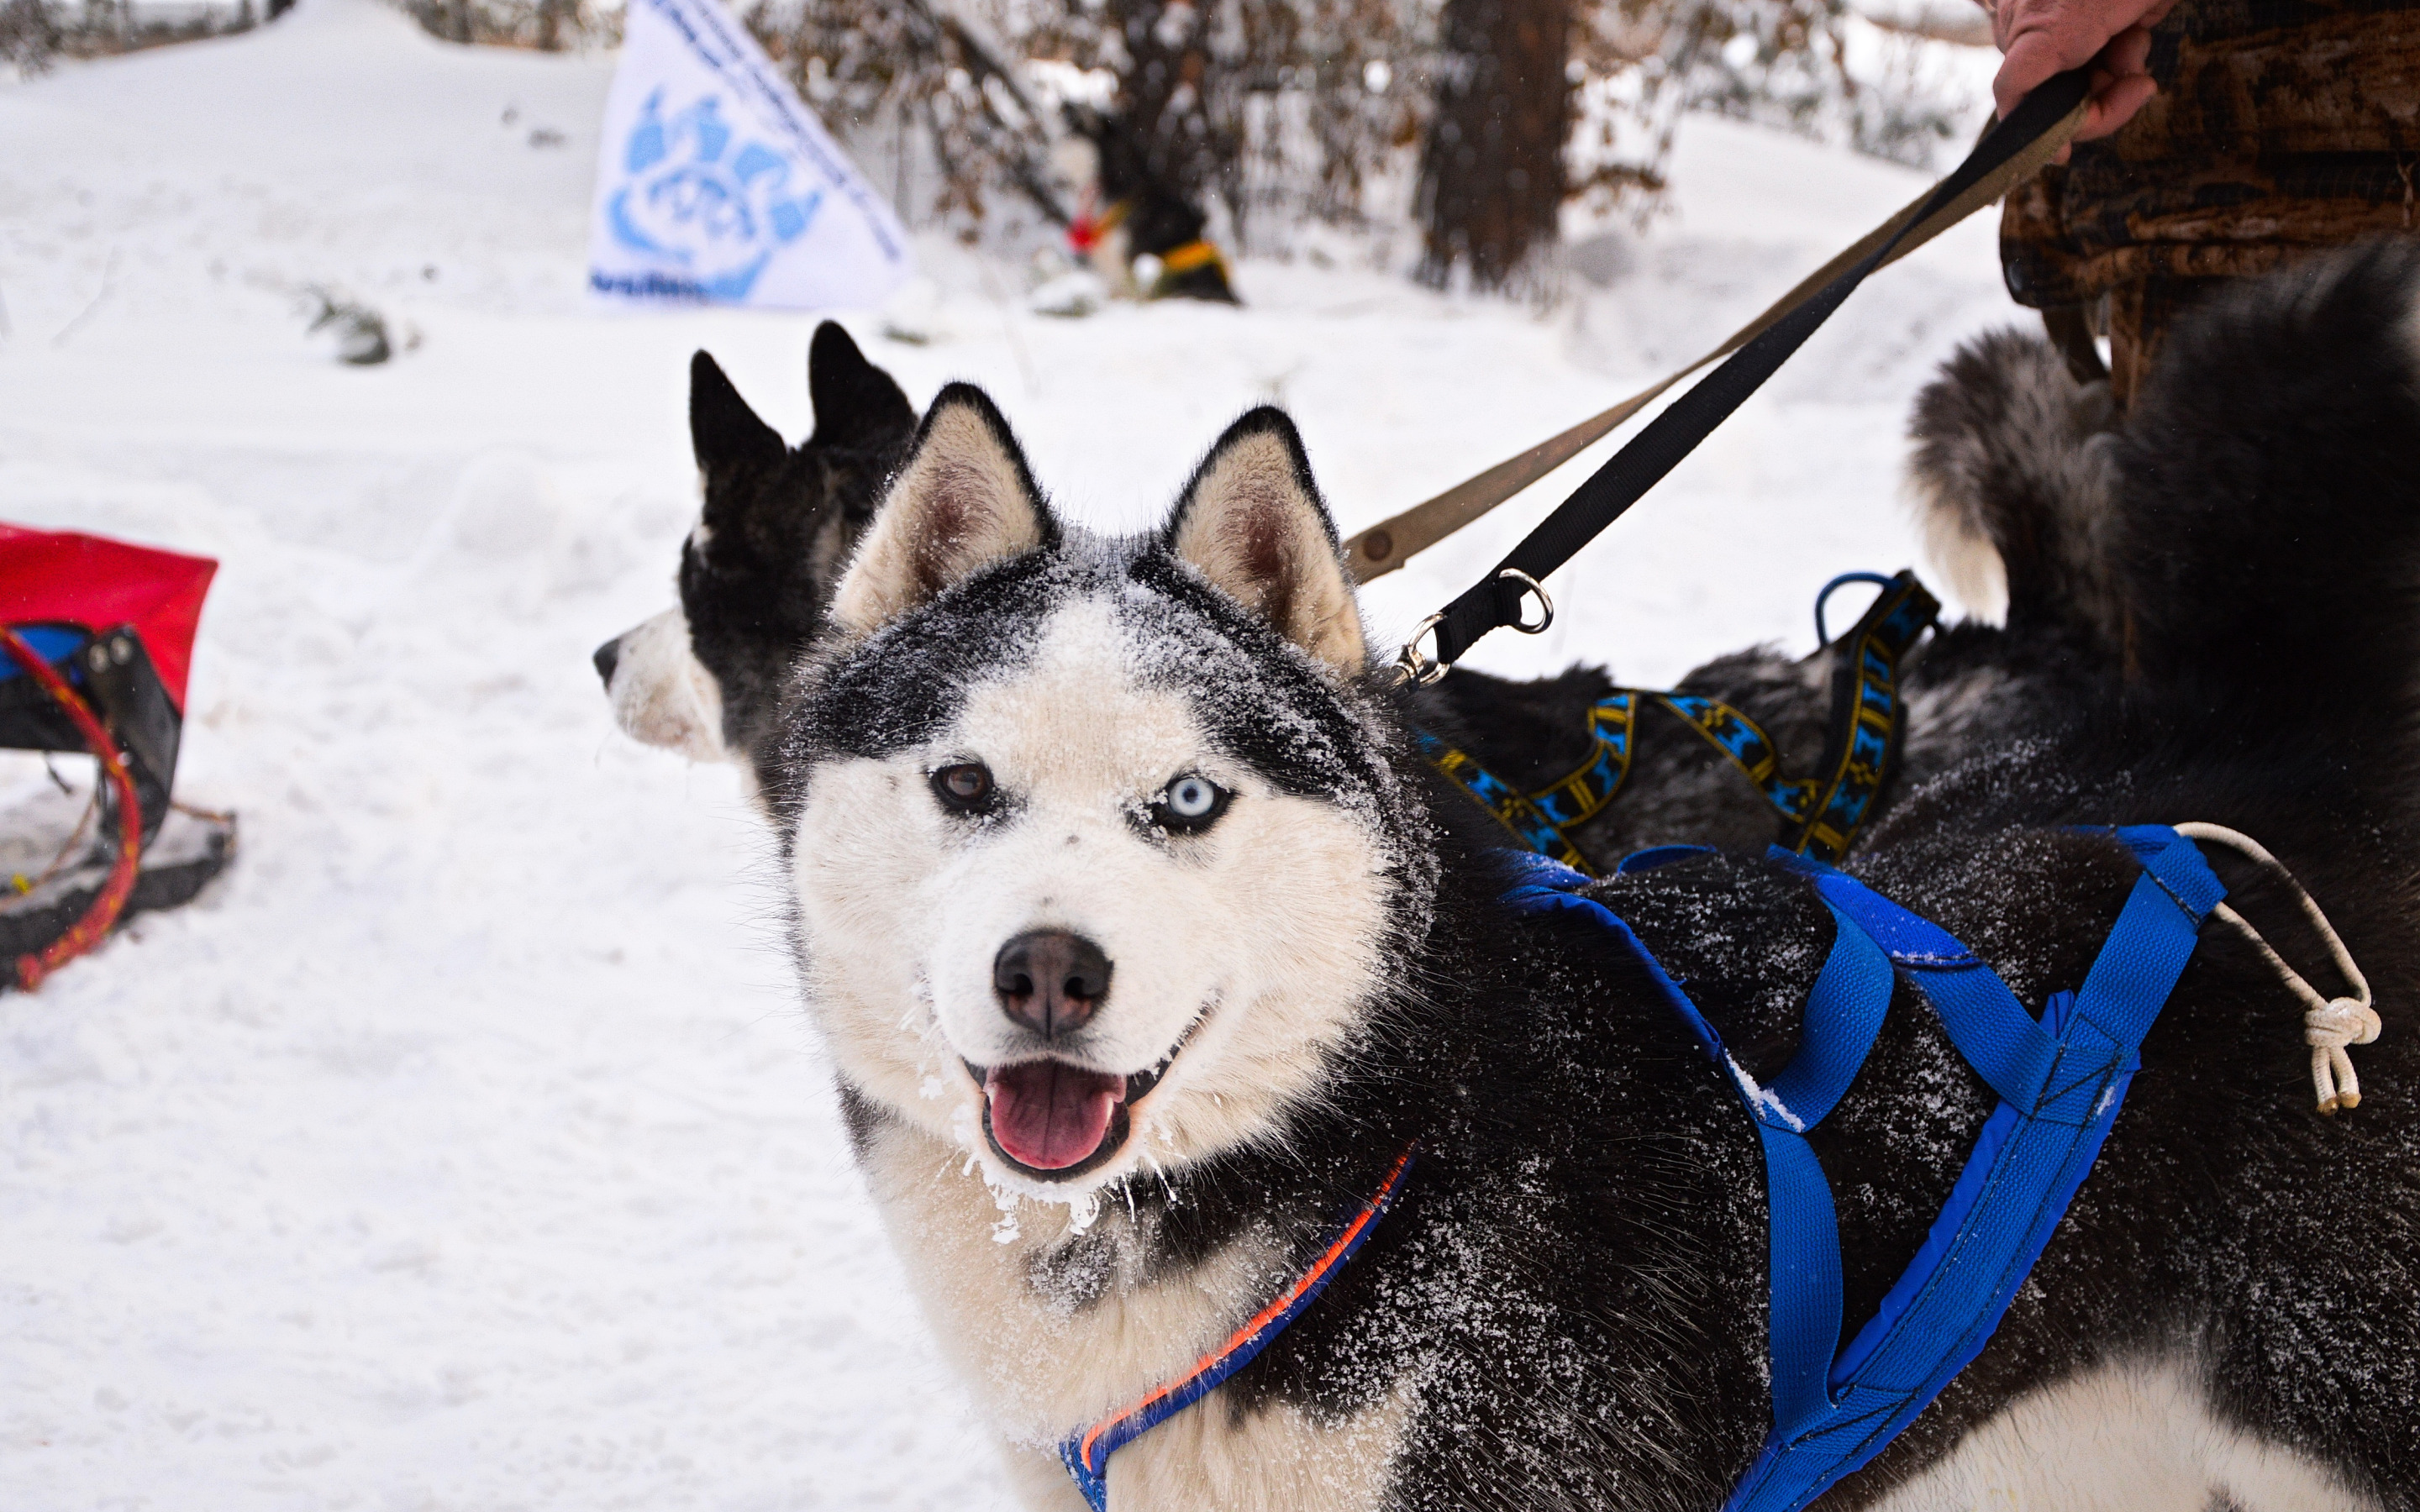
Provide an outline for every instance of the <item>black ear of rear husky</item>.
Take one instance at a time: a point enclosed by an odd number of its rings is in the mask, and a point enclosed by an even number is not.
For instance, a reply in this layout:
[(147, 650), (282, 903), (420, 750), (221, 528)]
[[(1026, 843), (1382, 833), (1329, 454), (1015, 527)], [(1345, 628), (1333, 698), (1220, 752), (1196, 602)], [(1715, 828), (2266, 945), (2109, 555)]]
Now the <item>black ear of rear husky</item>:
[(693, 451), (698, 466), (711, 483), (752, 468), (773, 469), (783, 464), (788, 450), (781, 436), (756, 415), (710, 355), (701, 349), (692, 357), (690, 414)]
[(721, 692), (725, 748), (757, 758), (778, 730), (783, 694), (796, 659), (825, 627), (830, 595), (875, 509), (886, 478), (914, 432), (915, 415), (895, 381), (866, 359), (838, 326), (826, 322), (812, 342), (807, 378), (818, 422), (811, 440), (795, 449), (753, 412), (712, 358), (702, 351), (693, 359), (690, 413), (693, 444), (705, 485), (701, 526), (682, 546), (678, 581), (692, 652)]
[(916, 425), (917, 414), (897, 384), (887, 373), (868, 361), (845, 330), (836, 322), (825, 321), (815, 330), (809, 354), (809, 388), (814, 414), (814, 442), (861, 449), (883, 445), (902, 438)]

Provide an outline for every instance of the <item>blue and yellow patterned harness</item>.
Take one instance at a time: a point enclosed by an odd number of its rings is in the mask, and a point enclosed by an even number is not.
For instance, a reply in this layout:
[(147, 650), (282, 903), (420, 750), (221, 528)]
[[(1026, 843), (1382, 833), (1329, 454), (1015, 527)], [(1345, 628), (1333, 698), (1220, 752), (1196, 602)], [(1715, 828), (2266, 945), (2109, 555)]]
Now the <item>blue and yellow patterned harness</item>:
[(1902, 708), (1899, 688), (1899, 661), (1938, 614), (1939, 603), (1908, 571), (1892, 578), (1856, 572), (1834, 579), (1817, 597), (1818, 636), (1822, 636), (1823, 600), (1847, 581), (1877, 582), (1884, 590), (1857, 625), (1832, 644), (1841, 662), (1835, 680), (1833, 724), (1818, 776), (1785, 776), (1773, 741), (1750, 716), (1719, 700), (1685, 692), (1618, 687), (1588, 711), (1592, 750), (1584, 765), (1543, 789), (1526, 792), (1489, 770), (1472, 755), (1423, 732), (1419, 736), (1423, 756), (1501, 822), (1527, 848), (1577, 870), (1592, 871), (1571, 836), (1613, 803), (1630, 774), (1638, 714), (1650, 704), (1668, 711), (1714, 748), (1759, 790), (1780, 815), (1780, 847), (1830, 862), (1845, 856), (1896, 764)]

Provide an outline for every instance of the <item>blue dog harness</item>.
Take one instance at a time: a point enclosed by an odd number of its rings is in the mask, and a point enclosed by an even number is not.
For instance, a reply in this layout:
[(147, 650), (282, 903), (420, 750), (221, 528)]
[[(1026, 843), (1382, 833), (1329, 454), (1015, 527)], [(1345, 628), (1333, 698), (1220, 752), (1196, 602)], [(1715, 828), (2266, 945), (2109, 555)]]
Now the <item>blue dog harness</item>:
[[(1760, 1086), (1729, 1057), (1719, 1035), (1621, 917), (1576, 891), (1590, 879), (1544, 856), (1507, 852), (1520, 875), (1504, 899), (1519, 914), (1579, 913), (1601, 924), (1633, 955), (1731, 1083), (1755, 1123), (1763, 1148), (1768, 1195), (1772, 1430), (1724, 1512), (1797, 1512), (1841, 1477), (1869, 1462), (1982, 1350), (2091, 1166), (2139, 1064), (2138, 1050), (2194, 950), (2200, 925), (2225, 890), (2193, 844), (2165, 826), (2126, 826), (2111, 832), (2145, 868), (2079, 990), (2053, 995), (2038, 1022), (1988, 966), (1950, 934), (1827, 864), (1776, 847), (1768, 855), (1808, 879), (1836, 922), (1836, 938), (1805, 1008), (1800, 1050), (1770, 1085)], [(1922, 1248), (1853, 1341), (1840, 1350), (1842, 1270), (1835, 1211), (1826, 1179), (1805, 1136), (1842, 1098), (1875, 1042), (1900, 971), (1922, 991), (1959, 1052), (2000, 1098)], [(1622, 871), (1643, 870), (1704, 847), (1664, 847), (1629, 858)]]
[[(1983, 1348), (2090, 1169), (2139, 1064), (2139, 1044), (2166, 1002), (2223, 888), (2193, 844), (2164, 825), (2108, 830), (2145, 868), (2079, 990), (2054, 994), (2038, 1022), (1990, 967), (1950, 934), (1831, 866), (1776, 845), (1768, 856), (1808, 879), (1836, 923), (1835, 942), (1805, 1005), (1799, 1051), (1770, 1085), (1760, 1085), (1730, 1057), (1718, 1033), (1623, 919), (1578, 890), (1592, 879), (1542, 855), (1504, 852), (1517, 877), (1503, 901), (1518, 914), (1578, 913), (1604, 926), (1636, 960), (1734, 1087), (1763, 1144), (1769, 1215), (1769, 1335), (1774, 1428), (1723, 1512), (1795, 1512), (1881, 1452)], [(1843, 1098), (1876, 1041), (1900, 970), (1920, 988), (1961, 1054), (2000, 1098), (1924, 1244), (1847, 1349), (1840, 1348), (1843, 1267), (1830, 1187), (1806, 1136)], [(1307, 1308), (1364, 1243), (1399, 1194), (1413, 1161), (1408, 1149), (1298, 1279), (1181, 1378), (1067, 1437), (1061, 1460), (1093, 1512), (1109, 1512), (1108, 1462), (1116, 1449), (1199, 1400), (1260, 1353)], [(1637, 853), (1621, 872), (1644, 871), (1711, 848), (1678, 844)]]

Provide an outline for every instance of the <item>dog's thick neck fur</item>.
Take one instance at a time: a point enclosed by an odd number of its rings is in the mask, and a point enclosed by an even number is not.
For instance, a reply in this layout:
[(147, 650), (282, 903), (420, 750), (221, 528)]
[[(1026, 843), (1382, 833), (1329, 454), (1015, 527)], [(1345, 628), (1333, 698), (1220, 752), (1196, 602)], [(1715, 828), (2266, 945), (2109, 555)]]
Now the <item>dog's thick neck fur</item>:
[[(1111, 1462), (1112, 1504), (1126, 1507), (1704, 1508), (1719, 1505), (1766, 1431), (1764, 1186), (1755, 1136), (1726, 1084), (1624, 955), (1585, 923), (1513, 920), (1495, 902), (1502, 879), (1409, 747), (1400, 696), (1355, 661), (1359, 626), (1292, 428), (1265, 412), (1238, 423), (1157, 536), (1101, 543), (1056, 522), (987, 399), (945, 392), (839, 597), (844, 629), (811, 658), (768, 783), (798, 896), (802, 966), (869, 1182), (946, 1349), (1016, 1458), (1033, 1505), (1076, 1506), (1047, 1446), (1184, 1371), (1287, 1283), (1408, 1147), (1419, 1161), (1399, 1205), (1311, 1311), (1218, 1392)], [(2024, 1480), (2052, 1505), (2169, 1508), (2420, 1505), (2420, 1304), (2405, 1219), (2420, 1200), (2420, 1038), (2393, 1034), (2362, 1063), (2373, 1102), (2333, 1123), (2310, 1114), (2297, 1006), (2249, 946), (2211, 934), (2152, 1034), (2117, 1135), (1988, 1349), (1915, 1426), (1824, 1504), (1945, 1508)], [(2121, 849), (2067, 825), (2210, 818), (2259, 834), (2304, 875), (2381, 984), (2420, 977), (2400, 720), (2284, 732), (2244, 722), (2270, 690), (2257, 677), (2231, 687), (2216, 671), (1970, 762), (1913, 795), (1872, 835), (1862, 873), (1977, 949), (2031, 1009), (2082, 979), (2135, 877)], [(1227, 972), (1194, 1024), (1180, 995), (1136, 1048), (1101, 1050), (1099, 1070), (1125, 1074), (1174, 1046), (1117, 1158), (1065, 1181), (1013, 1167), (983, 1136), (984, 986), (944, 948), (1032, 874), (1050, 908), (1090, 872), (1058, 865), (1043, 816), (1076, 852), (1166, 892), (1108, 899), (1120, 969), (1149, 982), (1148, 921)], [(1904, 981), (1866, 1072), (1814, 1139), (1839, 1208), (1850, 1329), (1868, 1318), (1945, 1199), (1992, 1101)], [(1760, 1080), (1785, 1065), (1832, 926), (1801, 885), (1759, 860), (1714, 856), (1599, 884)], [(2405, 482), (2364, 497), (2312, 486), (2290, 505), (2369, 519), (2366, 531), (2282, 532), (2262, 558), (2289, 596), (2334, 571), (2332, 538), (2419, 564), (2420, 501)], [(2160, 658), (2252, 622), (2149, 554), (2120, 562)], [(2420, 288), (2420, 262), (2382, 259), (2221, 316), (2249, 327), (2332, 300), (2396, 333)], [(2389, 390), (2334, 434), (2358, 477), (2412, 434), (2413, 353), (2375, 353)], [(1236, 795), (1208, 842), (1154, 829), (1144, 790), (1189, 760)], [(972, 818), (943, 815), (923, 785), (938, 765), (994, 763), (1005, 806)], [(2377, 687), (2377, 668), (2357, 657), (2311, 664), (2297, 703)], [(2214, 424), (2281, 423), (2259, 391), (2213, 394)], [(2028, 1435), (2100, 1443), (2070, 1464), (2032, 1464), (2009, 1447)], [(2126, 529), (2152, 530), (2175, 509), (2156, 474), (2138, 484)], [(2398, 648), (2408, 628), (2391, 594), (2367, 630)], [(1069, 711), (1123, 711), (1131, 728), (1085, 728)], [(2273, 361), (2336, 362), (2342, 353), (2280, 344)], [(1097, 823), (1062, 789), (1106, 795)]]

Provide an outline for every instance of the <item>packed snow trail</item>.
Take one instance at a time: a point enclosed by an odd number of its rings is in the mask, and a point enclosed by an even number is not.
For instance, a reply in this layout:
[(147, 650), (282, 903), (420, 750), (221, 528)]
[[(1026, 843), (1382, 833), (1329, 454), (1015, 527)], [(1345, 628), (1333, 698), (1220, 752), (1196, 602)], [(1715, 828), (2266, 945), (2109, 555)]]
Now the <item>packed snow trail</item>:
[[(309, 0), (288, 19), (243, 37), (77, 66), (0, 95), (0, 518), (106, 532), (223, 560), (197, 650), (181, 790), (243, 815), (243, 854), (196, 906), (147, 919), (33, 995), (0, 995), (0, 1491), (9, 1510), (1004, 1507), (989, 1449), (920, 1321), (847, 1159), (820, 1052), (792, 988), (767, 845), (731, 775), (635, 747), (612, 731), (588, 651), (661, 606), (695, 502), (684, 417), (688, 353), (710, 347), (756, 407), (795, 440), (807, 429), (804, 316), (597, 313), (580, 291), (595, 123), (610, 63), (440, 45), (365, 0)], [(1683, 129), (1677, 213), (1622, 249), (1630, 272), (1548, 315), (1425, 295), (1392, 274), (1245, 259), (1245, 309), (1117, 308), (1085, 321), (1037, 320), (1007, 301), (1019, 275), (927, 236), (940, 340), (908, 347), (849, 324), (919, 403), (953, 376), (993, 389), (1068, 513), (1107, 527), (1154, 520), (1223, 422), (1262, 398), (1293, 409), (1344, 529), (1371, 522), (1592, 411), (1703, 347), (1921, 186), (1910, 173), (1710, 119)], [(1811, 592), (1837, 569), (1906, 565), (1915, 548), (1895, 499), (1906, 401), (1956, 337), (2009, 317), (1981, 222), (1877, 278), (1772, 387), (1554, 584), (1564, 610), (1546, 638), (1494, 637), (1476, 663), (1517, 671), (1587, 656), (1650, 681), (1757, 639), (1807, 646)], [(1397, 638), (1561, 496), (1576, 468), (1370, 594), (1374, 639)], [(367, 300), (418, 345), (381, 368), (345, 369), (302, 330), (312, 284)], [(0, 798), (43, 779), (39, 762), (8, 760)]]

